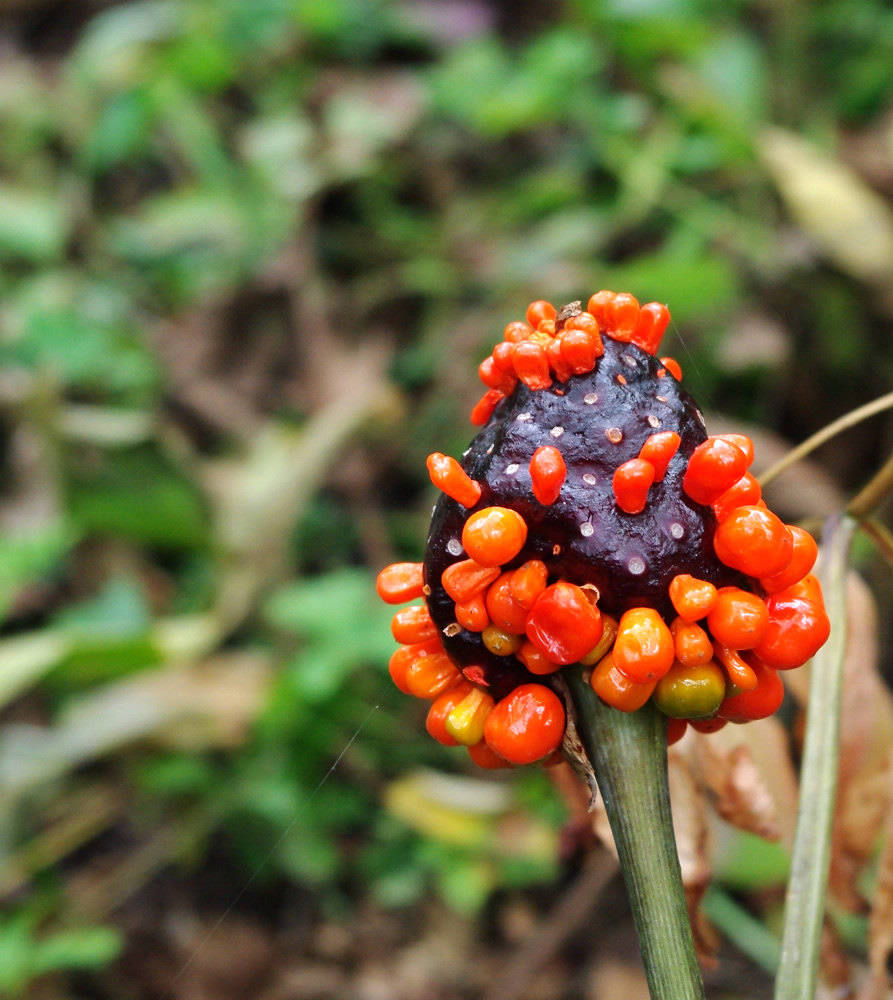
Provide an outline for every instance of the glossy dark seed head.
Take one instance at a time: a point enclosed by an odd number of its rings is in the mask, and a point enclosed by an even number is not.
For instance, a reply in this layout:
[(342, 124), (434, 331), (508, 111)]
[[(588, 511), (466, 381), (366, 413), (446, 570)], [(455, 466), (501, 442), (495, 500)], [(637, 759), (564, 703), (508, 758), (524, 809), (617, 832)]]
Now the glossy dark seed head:
[[(533, 392), (521, 384), (498, 407), (460, 462), (463, 468), (483, 489), (475, 510), (494, 505), (512, 508), (522, 515), (528, 526), (527, 544), (506, 569), (535, 558), (545, 561), (551, 578), (596, 586), (601, 610), (616, 617), (629, 607), (653, 606), (667, 618), (674, 616), (667, 592), (671, 579), (684, 572), (719, 585), (736, 584), (741, 578), (716, 558), (712, 543), (716, 520), (710, 508), (693, 503), (682, 491), (682, 479), (690, 454), (708, 436), (694, 400), (668, 372), (658, 378), (661, 363), (637, 346), (605, 339), (605, 352), (593, 371)], [(430, 611), (441, 632), (455, 621), (454, 605), (439, 583), (443, 569), (466, 556), (459, 547), (464, 523), (471, 512), (447, 496), (441, 496), (433, 513), (424, 567)], [(615, 469), (637, 455), (647, 437), (661, 430), (677, 431), (682, 441), (662, 481), (651, 485), (645, 510), (631, 516), (617, 506), (611, 482)], [(460, 666), (484, 666), (487, 682), (497, 691), (526, 681), (525, 670), (514, 657), (496, 657), (485, 648), (479, 634), (463, 630), (443, 638), (447, 651)], [(529, 468), (531, 456), (543, 444), (560, 449), (568, 471), (557, 500), (549, 506), (540, 505), (532, 491)]]

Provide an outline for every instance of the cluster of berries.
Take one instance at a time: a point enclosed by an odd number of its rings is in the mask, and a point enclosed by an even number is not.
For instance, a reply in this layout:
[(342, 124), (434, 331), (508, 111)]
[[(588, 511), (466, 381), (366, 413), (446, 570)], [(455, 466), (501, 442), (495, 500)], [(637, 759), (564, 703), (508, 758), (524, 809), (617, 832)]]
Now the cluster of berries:
[(401, 691), (432, 701), (426, 727), (434, 738), (448, 745), (463, 744), (477, 763), (489, 768), (547, 760), (560, 748), (565, 728), (564, 706), (548, 679), (566, 665), (581, 664), (600, 699), (622, 712), (636, 711), (650, 699), (668, 718), (668, 740), (678, 739), (689, 724), (703, 732), (773, 714), (784, 698), (778, 671), (803, 665), (825, 641), (830, 627), (813, 569), (818, 547), (807, 531), (784, 523), (768, 509), (750, 472), (754, 445), (744, 434), (707, 435), (700, 412), (680, 384), (681, 372), (673, 358), (654, 358), (670, 317), (664, 304), (640, 305), (632, 295), (603, 291), (559, 311), (543, 300), (531, 303), (524, 322), (511, 322), (478, 373), (488, 390), (471, 414), (482, 429), (460, 462), (437, 452), (428, 457), (428, 472), (442, 495), (435, 509), (424, 564), (396, 563), (379, 574), (378, 593), (389, 604), (424, 600), (394, 614), (392, 631), (401, 646), (391, 659), (390, 674)]

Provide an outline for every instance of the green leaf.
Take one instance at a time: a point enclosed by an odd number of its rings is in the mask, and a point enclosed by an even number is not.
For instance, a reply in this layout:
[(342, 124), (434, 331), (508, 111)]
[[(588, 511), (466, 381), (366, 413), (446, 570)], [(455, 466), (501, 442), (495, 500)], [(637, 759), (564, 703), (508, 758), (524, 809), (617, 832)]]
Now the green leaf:
[(89, 600), (69, 605), (61, 611), (55, 620), (57, 625), (72, 628), (80, 631), (123, 636), (133, 635), (147, 629), (151, 620), (151, 614), (142, 591), (136, 581), (123, 577), (116, 577), (109, 580), (97, 596)]
[(69, 500), (72, 519), (84, 533), (119, 535), (143, 542), (171, 548), (200, 546), (208, 539), (208, 516), (202, 501), (194, 487), (155, 453), (146, 449), (118, 450), (97, 469), (78, 468), (72, 472)]
[(742, 32), (730, 32), (721, 35), (699, 54), (698, 65), (699, 74), (725, 109), (732, 111), (749, 122), (759, 122), (766, 113), (765, 81), (767, 77), (763, 51), (752, 37)]
[(70, 221), (66, 205), (58, 196), (31, 191), (0, 183), (0, 257), (19, 259), (34, 263), (47, 263), (61, 257), (70, 234)]
[(121, 932), (112, 927), (85, 927), (56, 933), (37, 943), (33, 956), (33, 971), (35, 975), (66, 969), (93, 969), (102, 967), (115, 959), (121, 952), (123, 943)]
[(383, 605), (377, 597), (372, 576), (360, 570), (343, 569), (283, 588), (272, 595), (263, 609), (267, 619), (278, 628), (305, 636), (306, 644), (287, 668), (297, 693), (308, 701), (319, 703), (331, 697), (355, 669), (368, 664), (384, 665), (395, 648), (389, 627), (392, 610)]
[(144, 90), (135, 89), (113, 95), (106, 104), (102, 106), (91, 129), (84, 138), (81, 155), (86, 168), (93, 172), (99, 173), (127, 160), (142, 157), (150, 147), (150, 130), (153, 118), (153, 110)]
[(9, 607), (22, 587), (47, 574), (55, 568), (74, 544), (75, 535), (68, 524), (61, 520), (56, 520), (35, 533), (27, 535), (0, 535), (0, 620), (8, 611)]
[(0, 352), (0, 357), (7, 361), (56, 374), (64, 383), (82, 388), (113, 393), (143, 393), (155, 385), (158, 377), (157, 362), (136, 337), (92, 318), (78, 307), (35, 307), (26, 315), (23, 335)]

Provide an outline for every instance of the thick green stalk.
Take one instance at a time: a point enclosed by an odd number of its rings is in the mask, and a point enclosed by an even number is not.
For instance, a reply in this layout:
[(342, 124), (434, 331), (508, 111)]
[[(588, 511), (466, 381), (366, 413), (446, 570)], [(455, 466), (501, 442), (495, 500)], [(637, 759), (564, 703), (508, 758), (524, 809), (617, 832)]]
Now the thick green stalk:
[(797, 825), (785, 909), (785, 919), (780, 966), (775, 989), (776, 1000), (812, 1000), (815, 992), (830, 854), (831, 831), (838, 774), (840, 710), (846, 631), (846, 580), (848, 556), (855, 523), (850, 517), (829, 518), (823, 534), (823, 559), (820, 575), (831, 624), (830, 638), (812, 659)]
[(614, 836), (640, 942), (640, 947), (652, 1000), (703, 1000), (704, 994), (685, 899), (670, 810), (664, 717), (650, 704), (633, 713), (623, 713), (602, 703), (579, 671), (570, 668), (564, 671), (573, 703), (577, 731), (594, 771)]

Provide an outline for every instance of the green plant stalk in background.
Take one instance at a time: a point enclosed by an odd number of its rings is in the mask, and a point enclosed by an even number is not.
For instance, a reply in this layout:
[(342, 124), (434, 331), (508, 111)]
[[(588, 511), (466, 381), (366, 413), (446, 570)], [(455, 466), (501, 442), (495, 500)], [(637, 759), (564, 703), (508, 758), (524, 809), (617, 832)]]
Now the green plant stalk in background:
[(665, 720), (651, 702), (636, 712), (624, 713), (602, 703), (578, 668), (565, 671), (575, 712), (577, 730), (590, 760), (604, 801), (620, 861), (633, 913), (652, 1000), (694, 1000), (705, 997), (686, 903), (671, 816), (667, 767)]
[(775, 990), (775, 1000), (812, 1000), (815, 992), (830, 854), (831, 832), (838, 771), (841, 698), (846, 631), (846, 580), (849, 548), (857, 522), (844, 515), (828, 519), (823, 536), (824, 556), (820, 574), (831, 625), (830, 638), (812, 660), (798, 817), (786, 903), (781, 959)]

